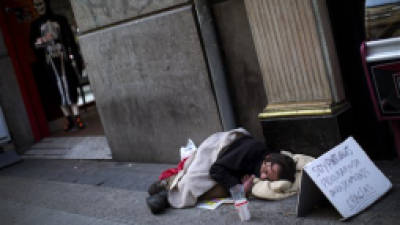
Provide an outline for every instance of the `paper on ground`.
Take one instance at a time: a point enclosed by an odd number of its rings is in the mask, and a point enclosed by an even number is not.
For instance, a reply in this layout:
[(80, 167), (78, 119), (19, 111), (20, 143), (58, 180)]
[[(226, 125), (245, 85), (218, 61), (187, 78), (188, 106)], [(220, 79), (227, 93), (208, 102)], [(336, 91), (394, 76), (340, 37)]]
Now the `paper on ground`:
[(199, 208), (213, 210), (217, 208), (221, 205), (225, 203), (232, 204), (234, 203), (234, 200), (230, 198), (214, 198), (216, 199), (202, 201), (197, 204), (196, 207)]

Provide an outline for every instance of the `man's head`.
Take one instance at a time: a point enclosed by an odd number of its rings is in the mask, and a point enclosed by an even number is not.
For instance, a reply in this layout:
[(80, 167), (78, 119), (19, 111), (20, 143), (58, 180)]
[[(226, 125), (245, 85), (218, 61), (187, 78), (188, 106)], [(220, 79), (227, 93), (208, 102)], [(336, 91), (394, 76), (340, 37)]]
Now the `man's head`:
[(46, 14), (47, 8), (46, 1), (44, 0), (33, 0), (33, 3), (34, 7), (39, 15), (41, 16), (45, 14)]
[(277, 153), (271, 153), (273, 154), (268, 154), (263, 161), (261, 166), (260, 169), (260, 178), (263, 179), (267, 179), (273, 181), (284, 179), (284, 180), (288, 180), (292, 182), (294, 182), (296, 169), (295, 163), (292, 158), (286, 155), (281, 154)]

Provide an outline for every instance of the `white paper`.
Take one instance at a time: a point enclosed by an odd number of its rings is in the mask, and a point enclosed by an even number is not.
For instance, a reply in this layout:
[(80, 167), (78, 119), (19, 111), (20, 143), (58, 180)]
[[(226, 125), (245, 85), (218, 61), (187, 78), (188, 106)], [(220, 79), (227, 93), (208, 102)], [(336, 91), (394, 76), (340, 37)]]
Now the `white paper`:
[(360, 212), (369, 206), (389, 190), (392, 186), (391, 182), (383, 174), (374, 164), (354, 139), (351, 137), (331, 150), (305, 166), (304, 170), (310, 176), (313, 181), (344, 218), (348, 218)]
[(196, 207), (199, 208), (211, 210), (213, 210), (217, 208), (221, 205), (225, 203), (233, 204), (234, 202), (234, 200), (230, 198), (214, 198), (216, 199), (202, 201), (197, 204)]

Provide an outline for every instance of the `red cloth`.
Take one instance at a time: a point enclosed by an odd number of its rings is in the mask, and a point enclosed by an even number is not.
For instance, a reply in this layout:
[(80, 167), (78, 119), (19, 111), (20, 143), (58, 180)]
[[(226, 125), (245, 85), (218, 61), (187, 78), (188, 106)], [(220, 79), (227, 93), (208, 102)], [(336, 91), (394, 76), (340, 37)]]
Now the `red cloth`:
[(185, 161), (189, 158), (187, 157), (185, 158), (181, 161), (179, 163), (176, 168), (171, 168), (164, 171), (163, 171), (159, 177), (159, 180), (162, 180), (170, 177), (176, 174), (183, 169)]

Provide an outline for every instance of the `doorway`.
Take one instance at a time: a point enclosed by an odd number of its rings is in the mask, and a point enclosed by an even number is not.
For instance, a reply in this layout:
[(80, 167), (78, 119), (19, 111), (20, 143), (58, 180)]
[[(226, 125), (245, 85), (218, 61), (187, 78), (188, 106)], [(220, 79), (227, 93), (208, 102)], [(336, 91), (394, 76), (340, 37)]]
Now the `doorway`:
[[(78, 94), (79, 92), (78, 103), (81, 117), (87, 128), (71, 132), (66, 132), (63, 130), (64, 124), (64, 118), (58, 102), (57, 88), (50, 85), (49, 76), (45, 63), (39, 61), (35, 55), (30, 44), (30, 31), (31, 23), (39, 16), (34, 8), (32, 0), (3, 0), (0, 2), (1, 10), (0, 15), (1, 25), (10, 57), (11, 57), (30, 122), (36, 143), (25, 153), (25, 157), (32, 158), (58, 158), (111, 159), (111, 153), (104, 135), (104, 130), (98, 113), (96, 107), (95, 99), (90, 86), (88, 75), (85, 71), (84, 68), (75, 74), (78, 78), (79, 83)], [(75, 36), (79, 31), (76, 25), (69, 0), (49, 1), (49, 6), (53, 12), (66, 18)]]
[(353, 135), (361, 144), (371, 158), (375, 160), (391, 159), (397, 156), (394, 148), (391, 130), (387, 122), (381, 122), (377, 120), (369, 94), (368, 88), (361, 60), (360, 47), (362, 42), (366, 40), (366, 36), (364, 26), (364, 16), (365, 0), (344, 1), (328, 0), (327, 3), (337, 51), (339, 58), (343, 79), (346, 91), (346, 96), (352, 106), (353, 121)]

